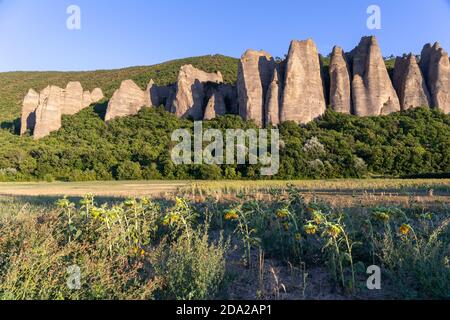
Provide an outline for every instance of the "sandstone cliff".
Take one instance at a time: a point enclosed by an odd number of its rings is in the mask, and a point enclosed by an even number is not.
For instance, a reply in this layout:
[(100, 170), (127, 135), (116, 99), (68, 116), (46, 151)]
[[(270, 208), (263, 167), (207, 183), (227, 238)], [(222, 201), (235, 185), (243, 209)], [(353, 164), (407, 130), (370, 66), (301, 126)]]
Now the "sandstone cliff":
[(226, 107), (224, 98), (221, 92), (215, 89), (212, 89), (209, 95), (210, 96), (204, 113), (204, 120), (211, 120), (219, 116), (225, 115), (226, 113)]
[[(287, 58), (278, 63), (265, 51), (247, 50), (239, 60), (237, 85), (224, 84), (221, 73), (208, 73), (189, 65), (181, 66), (176, 84), (158, 87), (152, 79), (144, 91), (131, 80), (124, 80), (109, 101), (105, 121), (124, 116), (134, 115), (143, 107), (164, 105), (167, 111), (172, 112), (179, 117), (189, 117), (195, 120), (209, 120), (228, 113), (241, 115), (245, 120), (253, 120), (259, 126), (277, 125), (285, 121), (293, 121), (300, 124), (305, 124), (321, 116), (326, 110), (325, 92), (329, 92), (331, 106), (338, 112), (360, 116), (377, 116), (421, 106), (434, 106), (450, 114), (450, 61), (448, 55), (438, 44), (424, 46), (419, 66), (414, 55), (405, 56), (396, 60), (392, 82), (388, 73), (382, 54), (375, 37), (364, 37), (350, 54), (345, 54), (341, 48), (335, 47), (331, 55), (329, 69), (330, 83), (325, 83), (322, 76), (321, 61), (315, 44), (311, 39), (304, 41), (292, 41)], [(34, 132), (36, 140), (60, 128), (62, 115), (72, 115), (104, 98), (102, 90), (96, 87), (92, 92), (84, 91), (80, 82), (68, 82), (65, 90), (51, 85), (39, 93), (30, 89), (23, 101), (21, 123), (21, 136), (28, 131)]]
[(323, 115), (326, 110), (326, 104), (318, 50), (312, 39), (304, 41), (292, 41), (287, 58), (286, 65), (284, 88), (281, 110), (281, 121), (293, 121), (303, 125)]
[(160, 86), (156, 85), (152, 78), (147, 86), (146, 93), (149, 98), (149, 105), (151, 106), (158, 107), (162, 105), (166, 106), (169, 102), (169, 98), (174, 90), (175, 90), (174, 86)]
[(439, 43), (435, 43), (432, 47), (429, 43), (423, 48), (420, 65), (426, 80), (430, 94), (432, 106), (438, 108), (446, 114), (450, 114), (450, 63), (448, 53), (442, 49)]
[(23, 135), (29, 130), (33, 132), (35, 126), (36, 118), (36, 110), (39, 104), (39, 95), (34, 89), (30, 89), (25, 97), (23, 101), (21, 120), (20, 134)]
[(88, 91), (84, 91), (79, 82), (69, 82), (64, 90), (55, 86), (49, 86), (43, 90), (39, 94), (31, 88), (23, 102), (22, 108), (21, 125), (21, 133), (23, 136), (29, 129), (33, 134), (36, 139), (41, 138), (60, 128), (62, 115), (72, 115), (78, 112), (92, 104), (97, 102), (104, 98), (101, 89), (97, 88), (93, 90), (92, 94)]
[(349, 66), (345, 55), (342, 48), (336, 46), (333, 50), (331, 57), (330, 64), (330, 104), (336, 112), (350, 114), (352, 110), (351, 91), (351, 78), (349, 70)]
[(266, 117), (265, 118), (265, 122), (266, 126), (272, 125), (277, 126), (280, 122), (280, 110), (282, 94), (282, 86), (281, 81), (282, 77), (281, 68), (279, 64), (274, 70), (271, 83), (269, 87), (266, 99), (265, 110)]
[(112, 97), (109, 102), (106, 113), (105, 117), (105, 121), (109, 121), (118, 117), (122, 117), (136, 114), (140, 111), (142, 107), (149, 106), (149, 98), (144, 90), (143, 90), (131, 80), (126, 80), (121, 83), (120, 88), (114, 92)]
[(268, 53), (261, 51), (247, 50), (241, 58), (239, 63), (237, 84), (239, 107), (239, 114), (246, 120), (254, 120), (257, 125), (261, 127), (264, 126), (265, 117), (264, 110), (267, 91), (272, 80), (275, 67), (275, 61)]
[(353, 72), (352, 91), (355, 115), (360, 116), (374, 116), (385, 115), (394, 112), (400, 111), (400, 103), (389, 76), (382, 54), (375, 37), (364, 37), (356, 48), (351, 53), (353, 68)]
[(406, 110), (417, 107), (424, 106), (430, 106), (430, 98), (426, 83), (418, 64), (416, 57), (412, 54), (404, 57), (398, 57), (395, 64), (393, 82), (399, 98), (402, 110)]
[(208, 73), (201, 70), (197, 69), (191, 65), (186, 65), (181, 68), (178, 77), (176, 88), (176, 94), (171, 106), (171, 111), (179, 117), (186, 118), (190, 117), (195, 120), (202, 120), (204, 116), (204, 110), (203, 110), (206, 91), (205, 86), (208, 83), (223, 83), (223, 78), (220, 72), (214, 73)]
[(34, 139), (40, 139), (61, 128), (61, 121), (62, 111), (61, 107), (63, 98), (63, 90), (56, 86), (49, 86), (41, 92), (39, 101), (39, 105), (36, 111), (36, 122), (34, 130)]

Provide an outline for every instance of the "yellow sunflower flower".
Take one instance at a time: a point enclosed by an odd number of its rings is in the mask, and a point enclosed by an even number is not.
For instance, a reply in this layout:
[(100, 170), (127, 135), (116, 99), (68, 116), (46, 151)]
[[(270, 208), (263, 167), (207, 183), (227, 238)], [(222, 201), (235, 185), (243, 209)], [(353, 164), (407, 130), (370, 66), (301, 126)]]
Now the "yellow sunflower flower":
[(279, 219), (285, 219), (287, 216), (288, 218), (289, 212), (287, 209), (283, 209), (281, 210), (280, 210), (276, 213), (278, 214), (276, 214)]
[(403, 224), (399, 229), (399, 231), (402, 235), (406, 236), (407, 235), (411, 232), (411, 227), (408, 225), (407, 224)]
[(312, 235), (316, 234), (318, 229), (317, 226), (314, 225), (310, 223), (308, 225), (304, 226), (304, 229), (307, 234)]
[(236, 220), (240, 217), (239, 216), (236, 210), (230, 210), (225, 213), (225, 220), (229, 221)]

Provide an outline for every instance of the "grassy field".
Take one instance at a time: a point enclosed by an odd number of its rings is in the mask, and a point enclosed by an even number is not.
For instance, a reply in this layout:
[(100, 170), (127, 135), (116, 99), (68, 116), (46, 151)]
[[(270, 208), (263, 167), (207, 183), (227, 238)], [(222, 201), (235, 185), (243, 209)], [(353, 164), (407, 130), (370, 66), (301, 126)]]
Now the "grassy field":
[(158, 196), (165, 193), (210, 194), (234, 195), (243, 192), (248, 194), (262, 192), (268, 193), (273, 189), (286, 189), (291, 185), (305, 192), (345, 194), (371, 192), (371, 193), (416, 194), (421, 195), (430, 193), (444, 195), (450, 195), (450, 180), (444, 179), (439, 180), (427, 179), (408, 180), (392, 179), (370, 179), (364, 180), (353, 179), (349, 180), (322, 180), (300, 181), (199, 181), (192, 182), (186, 181), (120, 181), (98, 182), (82, 182), (66, 183), (62, 182), (44, 183), (0, 183), (0, 195), (19, 196), (83, 196), (87, 194), (91, 194), (96, 196), (127, 197)]
[[(450, 224), (449, 181), (402, 181), (396, 180), (348, 181), (311, 182), (256, 182), (232, 182), (184, 182), (176, 183), (134, 182), (23, 184), (0, 184), (0, 198), (0, 299), (291, 299), (446, 299), (450, 297)], [(367, 290), (367, 268), (372, 265), (381, 267), (382, 290)], [(91, 196), (81, 197), (84, 192), (112, 198), (105, 199)], [(61, 198), (59, 194), (71, 195), (75, 198)], [(75, 291), (70, 283), (78, 285)]]

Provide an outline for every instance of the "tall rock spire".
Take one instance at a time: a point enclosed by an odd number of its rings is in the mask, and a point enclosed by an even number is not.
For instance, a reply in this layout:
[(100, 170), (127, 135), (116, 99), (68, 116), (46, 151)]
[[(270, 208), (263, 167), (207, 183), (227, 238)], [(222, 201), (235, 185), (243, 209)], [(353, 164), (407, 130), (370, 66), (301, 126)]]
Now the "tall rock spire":
[(396, 59), (393, 82), (399, 98), (402, 110), (406, 110), (417, 107), (424, 106), (430, 106), (430, 97), (425, 80), (419, 67), (416, 57), (412, 54), (408, 55), (409, 56), (399, 57)]
[(324, 92), (323, 81), (321, 74), (320, 61), (318, 51), (316, 46), (312, 39), (304, 41), (292, 41), (286, 63), (284, 87), (281, 110), (281, 121), (293, 121), (302, 124), (308, 123), (322, 115), (326, 110), (326, 104)]
[(281, 66), (278, 64), (274, 70), (271, 84), (270, 84), (266, 98), (265, 115), (266, 115), (265, 120), (265, 125), (267, 126), (272, 125), (277, 126), (280, 122), (280, 109), (282, 93), (282, 86), (281, 81), (282, 77)]
[(439, 43), (436, 43), (432, 46), (429, 44), (425, 46), (422, 52), (422, 56), (420, 66), (425, 77), (430, 93), (432, 106), (438, 108), (447, 114), (450, 114), (450, 62), (448, 54), (441, 47)]
[(275, 67), (275, 62), (271, 55), (263, 51), (247, 50), (241, 58), (239, 64), (237, 88), (238, 86), (239, 114), (246, 120), (253, 120), (260, 127), (264, 126), (265, 118), (265, 106), (267, 91), (272, 80), (273, 74)]
[(393, 112), (397, 112), (401, 110), (399, 100), (390, 78), (380, 49), (376, 37), (363, 37), (360, 44), (351, 52), (353, 69), (352, 92), (355, 116), (373, 116), (386, 115)]
[(336, 46), (333, 49), (330, 62), (330, 103), (333, 108), (336, 112), (350, 114), (352, 110), (351, 91), (351, 80), (348, 63), (342, 48)]

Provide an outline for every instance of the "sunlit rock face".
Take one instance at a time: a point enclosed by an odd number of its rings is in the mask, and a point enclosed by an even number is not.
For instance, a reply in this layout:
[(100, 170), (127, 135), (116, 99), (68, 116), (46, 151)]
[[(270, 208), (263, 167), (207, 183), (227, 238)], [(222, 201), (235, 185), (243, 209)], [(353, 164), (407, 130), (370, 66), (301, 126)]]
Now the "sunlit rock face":
[(330, 104), (334, 111), (347, 114), (350, 114), (352, 110), (351, 91), (351, 78), (348, 63), (344, 52), (341, 47), (334, 47), (331, 57), (329, 73), (330, 71)]
[(271, 55), (263, 51), (247, 50), (241, 58), (239, 63), (237, 84), (239, 107), (239, 113), (244, 120), (252, 120), (260, 127), (264, 126), (265, 118), (265, 110), (266, 96), (272, 79), (275, 66), (275, 62)]
[(120, 88), (115, 91), (111, 99), (110, 99), (105, 117), (105, 121), (109, 121), (116, 118), (128, 116), (137, 114), (142, 108), (149, 105), (149, 99), (145, 91), (140, 88), (136, 83), (131, 80), (126, 80), (121, 83)]
[(354, 108), (354, 114), (358, 116), (373, 116), (386, 115), (401, 110), (399, 100), (390, 78), (380, 49), (377, 41), (375, 37), (364, 37), (359, 44), (351, 53), (353, 69), (352, 91)]
[(22, 109), (20, 134), (23, 135), (28, 131), (33, 132), (35, 127), (36, 117), (36, 110), (39, 104), (39, 95), (34, 89), (30, 89), (25, 97), (23, 101)]
[(417, 107), (423, 106), (425, 107), (430, 106), (430, 97), (425, 80), (420, 69), (415, 56), (411, 54), (403, 57), (398, 57), (396, 60), (393, 80), (394, 86), (397, 92), (402, 110), (406, 110)]
[(450, 115), (450, 62), (448, 54), (440, 45), (439, 43), (435, 43), (434, 45), (428, 44), (423, 48), (421, 56), (420, 66), (425, 78), (430, 93), (431, 105), (439, 109), (445, 113)]
[(51, 133), (60, 129), (61, 127), (61, 117), (62, 115), (61, 108), (63, 97), (63, 90), (56, 86), (49, 86), (40, 93), (39, 105), (36, 111), (36, 123), (34, 131), (34, 139), (40, 139), (47, 136)]
[(280, 124), (280, 112), (282, 93), (282, 83), (281, 81), (283, 77), (282, 74), (282, 67), (278, 64), (274, 70), (272, 80), (267, 93), (266, 100), (265, 111), (266, 115), (265, 116), (265, 125), (268, 126), (272, 125), (276, 126)]
[(220, 84), (218, 83), (223, 83), (223, 78), (221, 72), (213, 73), (208, 73), (198, 69), (190, 65), (186, 65), (181, 68), (178, 77), (175, 97), (170, 108), (172, 113), (181, 118), (191, 118), (195, 120), (202, 120), (204, 116), (204, 101), (206, 93), (206, 84), (211, 83)]
[(302, 41), (292, 41), (286, 61), (284, 87), (281, 110), (281, 121), (293, 121), (300, 124), (305, 124), (317, 118), (325, 113), (326, 109), (326, 104), (319, 56), (317, 48), (312, 39)]

